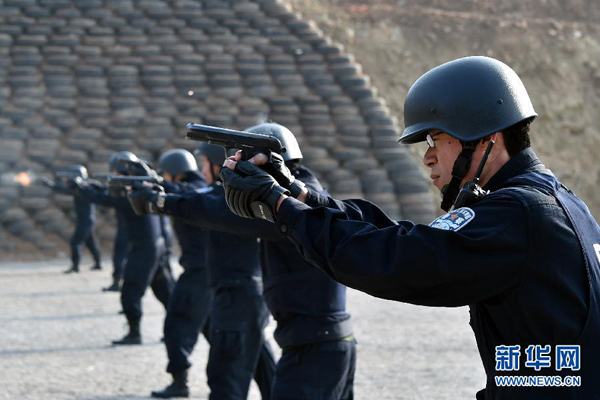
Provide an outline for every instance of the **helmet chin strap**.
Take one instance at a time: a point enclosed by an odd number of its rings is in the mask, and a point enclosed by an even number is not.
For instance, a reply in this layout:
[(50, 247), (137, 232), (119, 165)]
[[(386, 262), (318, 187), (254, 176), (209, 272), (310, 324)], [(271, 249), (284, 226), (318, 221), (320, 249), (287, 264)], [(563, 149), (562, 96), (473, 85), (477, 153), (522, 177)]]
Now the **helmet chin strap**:
[(462, 146), (462, 150), (461, 152), (455, 161), (453, 166), (451, 182), (442, 188), (442, 198), (441, 207), (444, 211), (448, 212), (454, 204), (460, 190), (460, 185), (463, 179), (469, 171), (473, 153), (477, 145), (478, 141), (471, 141), (467, 142), (461, 141)]

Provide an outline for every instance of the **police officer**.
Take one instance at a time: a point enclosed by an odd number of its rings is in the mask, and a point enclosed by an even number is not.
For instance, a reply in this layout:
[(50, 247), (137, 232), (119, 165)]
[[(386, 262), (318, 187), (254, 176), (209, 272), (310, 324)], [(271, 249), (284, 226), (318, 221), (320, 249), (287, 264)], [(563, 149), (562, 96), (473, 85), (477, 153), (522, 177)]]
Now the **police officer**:
[[(346, 311), (346, 289), (300, 258), (292, 245), (278, 233), (272, 224), (258, 220), (242, 219), (232, 214), (227, 207), (222, 187), (220, 187), (210, 192), (183, 197), (167, 195), (163, 203), (163, 211), (192, 221), (208, 229), (233, 232), (261, 238), (261, 263), (263, 271), (264, 296), (268, 306), (277, 323), (274, 337), (283, 350), (282, 356), (277, 365), (273, 394), (273, 399), (298, 398), (347, 399), (353, 398), (353, 381), (355, 369), (356, 351), (350, 316)], [(285, 127), (272, 123), (265, 123), (250, 128), (246, 131), (277, 137), (286, 149), (280, 160), (290, 167), (296, 177), (317, 193), (324, 193), (324, 189), (310, 170), (301, 165), (302, 154), (294, 135)], [(224, 150), (217, 146), (201, 143), (208, 169), (205, 173), (216, 177), (225, 157)], [(211, 157), (211, 153), (219, 153), (220, 157)], [(298, 185), (294, 190), (300, 190), (302, 186)]]
[[(121, 302), (129, 327), (129, 333), (120, 340), (113, 341), (113, 345), (128, 345), (141, 344), (140, 322), (143, 314), (141, 301), (146, 289), (150, 285), (157, 298), (166, 308), (174, 285), (171, 275), (161, 267), (159, 261), (165, 250), (160, 221), (157, 215), (138, 216), (131, 207), (124, 192), (117, 193), (113, 190), (111, 194), (106, 188), (89, 185), (78, 179), (78, 193), (83, 197), (92, 202), (115, 208), (122, 219), (130, 245), (124, 272), (123, 284), (121, 292)], [(121, 169), (116, 166), (125, 163), (139, 163), (139, 159), (131, 152), (119, 152), (112, 156), (109, 163), (110, 169), (120, 171), (124, 174), (132, 173), (130, 169)]]
[[(382, 298), (429, 306), (470, 306), (471, 322), (488, 379), (486, 388), (477, 395), (477, 399), (600, 399), (597, 378), (600, 372), (598, 337), (600, 333), (600, 229), (583, 203), (545, 168), (530, 147), (529, 125), (536, 115), (524, 85), (513, 70), (499, 60), (483, 57), (468, 57), (449, 62), (433, 69), (417, 80), (408, 93), (404, 109), (405, 130), (399, 142), (408, 144), (425, 141), (430, 145), (423, 158), (434, 184), (443, 194), (442, 208), (449, 211), (458, 197), (458, 207), (427, 225), (416, 225), (408, 221), (393, 221), (374, 205), (366, 201), (338, 201), (304, 190), (297, 200), (290, 197), (290, 191), (252, 163), (228, 161), (222, 173), (232, 209), (251, 218), (257, 205), (268, 208), (277, 215), (276, 226), (299, 250), (301, 255), (342, 283)], [(501, 386), (495, 378), (504, 375), (522, 375), (581, 376), (581, 386), (567, 387)], [(509, 371), (494, 360), (503, 345), (521, 352), (516, 371)], [(538, 345), (552, 358), (552, 368), (537, 370), (524, 366)], [(564, 345), (581, 346), (566, 362), (557, 348)], [(286, 187), (291, 183), (280, 174), (274, 173)], [(474, 175), (481, 164), (482, 168), (478, 186)], [(481, 163), (493, 140), (487, 163)]]
[[(269, 315), (263, 299), (258, 254), (258, 245), (256, 239), (212, 231), (204, 231), (192, 225), (185, 219), (174, 219), (175, 227), (185, 258), (181, 263), (186, 269), (180, 278), (165, 323), (165, 340), (169, 356), (168, 370), (174, 377), (173, 383), (162, 391), (152, 392), (153, 397), (164, 397), (185, 396), (190, 393), (187, 384), (187, 371), (191, 364), (187, 359), (208, 316), (207, 306), (210, 305), (210, 321), (202, 330), (211, 345), (207, 367), (207, 374), (211, 399), (246, 399), (252, 377), (257, 381), (263, 399), (269, 399), (273, 379), (275, 362), (272, 352), (263, 334)], [(184, 150), (171, 150), (161, 156), (159, 163), (165, 177), (164, 188), (166, 192), (185, 196), (221, 190), (217, 175), (205, 170), (206, 181), (211, 185), (206, 188), (192, 155)], [(130, 196), (134, 208), (141, 214), (148, 212), (145, 200), (138, 201), (149, 188), (138, 188)], [(223, 148), (218, 148), (222, 154), (203, 152), (220, 165), (225, 161)], [(186, 252), (190, 248), (195, 249), (195, 254)], [(241, 260), (233, 260), (232, 254), (236, 255)], [(155, 194), (151, 189), (146, 193)]]
[[(174, 220), (173, 225), (181, 250), (180, 264), (184, 270), (177, 280), (168, 308), (164, 324), (164, 337), (168, 358), (167, 372), (173, 376), (173, 382), (163, 390), (151, 392), (153, 398), (189, 397), (188, 370), (191, 364), (188, 358), (192, 352), (201, 329), (208, 340), (208, 320), (212, 297), (209, 290), (208, 271), (206, 267), (207, 233), (181, 220)], [(159, 168), (164, 179), (163, 186), (167, 192), (179, 193), (206, 187), (205, 180), (198, 171), (196, 160), (187, 150), (175, 149), (163, 153), (159, 159)]]
[(85, 180), (88, 178), (88, 173), (86, 168), (81, 165), (73, 165), (63, 172), (56, 183), (49, 180), (44, 180), (43, 182), (57, 192), (74, 196), (74, 205), (76, 216), (76, 227), (70, 241), (72, 265), (65, 273), (79, 272), (79, 267), (82, 248), (84, 244), (88, 248), (92, 255), (94, 260), (94, 264), (92, 270), (101, 270), (101, 259), (98, 244), (93, 231), (96, 223), (95, 206), (73, 192), (73, 180), (78, 177)]

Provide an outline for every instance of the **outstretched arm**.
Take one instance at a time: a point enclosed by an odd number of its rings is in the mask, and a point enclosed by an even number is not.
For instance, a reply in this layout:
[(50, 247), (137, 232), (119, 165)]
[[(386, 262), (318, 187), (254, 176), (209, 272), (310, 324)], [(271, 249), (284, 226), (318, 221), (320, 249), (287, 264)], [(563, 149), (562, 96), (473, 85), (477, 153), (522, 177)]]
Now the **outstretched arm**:
[(168, 214), (204, 229), (247, 236), (258, 237), (273, 241), (285, 241), (273, 224), (263, 220), (248, 219), (240, 217), (232, 213), (227, 205), (222, 188), (218, 187), (210, 187), (203, 190), (176, 195), (171, 194), (167, 195), (163, 210)]
[(287, 199), (282, 203), (276, 223), (280, 231), (295, 244), (303, 258), (322, 269), (338, 282), (378, 297), (421, 305), (440, 306), (463, 306), (496, 295), (518, 284), (526, 269), (528, 246), (521, 238), (527, 237), (526, 227), (521, 222), (525, 214), (519, 202), (508, 196), (495, 196), (475, 206), (473, 216), (459, 231), (445, 230), (425, 225), (416, 225), (406, 222), (388, 226), (379, 226), (375, 223), (351, 220), (343, 211), (324, 207), (312, 208), (294, 199)]

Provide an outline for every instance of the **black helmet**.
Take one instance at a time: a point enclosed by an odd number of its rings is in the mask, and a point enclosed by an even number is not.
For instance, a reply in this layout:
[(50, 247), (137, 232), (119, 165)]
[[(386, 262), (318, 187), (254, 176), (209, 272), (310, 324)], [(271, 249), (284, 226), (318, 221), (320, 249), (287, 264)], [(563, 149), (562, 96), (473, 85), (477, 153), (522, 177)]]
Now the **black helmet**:
[(222, 166), (227, 157), (226, 153), (225, 148), (215, 145), (204, 142), (200, 142), (198, 149), (194, 153), (198, 155), (202, 155), (207, 157), (211, 164)]
[(160, 170), (167, 172), (174, 177), (183, 173), (198, 170), (197, 162), (193, 155), (189, 151), (182, 149), (174, 149), (164, 152), (159, 158), (158, 162)]
[(423, 75), (411, 86), (406, 98), (404, 108), (404, 117), (405, 129), (399, 141), (404, 144), (411, 144), (425, 140), (427, 132), (432, 129), (438, 129), (462, 141), (472, 141), (480, 139), (518, 123), (537, 116), (524, 85), (516, 73), (504, 63), (489, 57), (473, 56), (451, 61), (434, 68)]
[(88, 172), (86, 168), (82, 165), (73, 165), (67, 169), (67, 171), (72, 173), (74, 177), (80, 177), (84, 179), (88, 179)]
[(114, 153), (111, 157), (109, 161), (109, 169), (112, 171), (116, 171), (120, 174), (124, 175), (128, 175), (129, 171), (127, 167), (127, 162), (132, 162), (136, 163), (140, 161), (138, 157), (134, 154), (130, 152), (126, 151)]
[(247, 132), (263, 134), (277, 138), (285, 148), (286, 150), (281, 154), (285, 162), (297, 161), (301, 161), (303, 157), (297, 141), (293, 133), (285, 127), (276, 123), (263, 123), (246, 129)]
[(62, 171), (57, 172), (55, 173), (57, 177), (61, 177), (69, 179), (73, 179), (77, 177), (82, 177), (80, 178), (87, 179), (88, 177), (88, 172), (86, 168), (82, 165), (74, 165), (69, 167)]

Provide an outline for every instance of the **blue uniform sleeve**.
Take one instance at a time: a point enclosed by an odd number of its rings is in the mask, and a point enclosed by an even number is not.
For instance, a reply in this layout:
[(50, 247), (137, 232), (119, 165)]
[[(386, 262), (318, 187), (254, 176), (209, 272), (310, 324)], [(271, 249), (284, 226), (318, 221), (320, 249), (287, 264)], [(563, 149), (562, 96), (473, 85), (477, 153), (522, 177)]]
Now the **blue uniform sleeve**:
[(389, 218), (383, 211), (367, 200), (361, 199), (340, 200), (334, 199), (308, 187), (308, 193), (305, 203), (311, 207), (325, 207), (337, 210), (343, 211), (348, 219), (359, 221), (369, 221), (377, 226), (389, 226), (397, 224), (397, 222)]
[(161, 183), (166, 193), (181, 194), (198, 189), (198, 188), (205, 187), (205, 185), (201, 185), (194, 183), (190, 184), (186, 184), (178, 181), (172, 182), (165, 181)]
[(221, 188), (215, 189), (209, 188), (205, 190), (176, 195), (170, 194), (166, 197), (164, 209), (170, 215), (181, 219), (202, 229), (251, 237), (259, 237), (266, 240), (283, 242), (287, 241), (277, 230), (274, 224), (263, 220), (243, 218), (232, 213), (227, 204)]
[(69, 189), (66, 187), (60, 184), (56, 183), (55, 185), (51, 186), (51, 189), (56, 192), (61, 194), (68, 195), (74, 195), (74, 191)]
[(94, 185), (89, 185), (79, 188), (77, 193), (80, 197), (92, 203), (102, 205), (107, 207), (129, 209), (130, 207), (129, 202), (126, 197), (118, 198), (110, 196), (106, 188)]
[(507, 195), (491, 195), (471, 209), (475, 216), (459, 230), (451, 231), (424, 225), (415, 225), (407, 221), (393, 223), (381, 217), (382, 211), (370, 202), (351, 202), (350, 210), (321, 207), (311, 207), (294, 199), (285, 199), (280, 208), (276, 225), (296, 246), (303, 258), (323, 270), (338, 282), (378, 297), (421, 305), (436, 306), (463, 306), (494, 296), (516, 287), (526, 272), (529, 237), (525, 207), (517, 199)]

